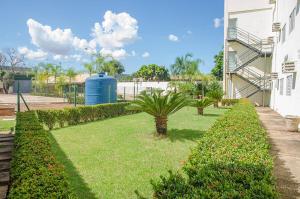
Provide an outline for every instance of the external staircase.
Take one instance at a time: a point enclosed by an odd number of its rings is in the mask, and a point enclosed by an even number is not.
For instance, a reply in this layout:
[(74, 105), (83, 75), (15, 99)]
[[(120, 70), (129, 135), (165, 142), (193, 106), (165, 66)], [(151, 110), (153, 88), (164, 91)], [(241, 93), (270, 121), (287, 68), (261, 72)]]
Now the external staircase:
[(236, 55), (236, 59), (234, 63), (227, 62), (227, 73), (234, 75), (248, 83), (245, 86), (236, 91), (234, 94), (237, 98), (240, 97), (244, 97), (248, 98), (252, 96), (261, 91), (270, 90), (270, 76), (265, 74), (261, 74), (256, 71), (248, 66), (256, 60), (263, 57), (269, 57), (272, 55), (273, 45), (268, 40), (264, 40), (246, 31), (236, 27), (234, 28), (228, 28), (227, 41), (230, 42), (236, 42), (245, 47), (246, 47), (246, 50)]

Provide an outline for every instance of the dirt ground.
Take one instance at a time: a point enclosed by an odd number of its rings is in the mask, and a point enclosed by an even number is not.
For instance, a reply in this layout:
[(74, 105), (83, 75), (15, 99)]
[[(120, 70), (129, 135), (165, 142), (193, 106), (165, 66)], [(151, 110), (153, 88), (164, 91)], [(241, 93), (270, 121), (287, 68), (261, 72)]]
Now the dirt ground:
[[(27, 94), (24, 94), (23, 96), (30, 110), (34, 110), (41, 109), (45, 110), (48, 109), (62, 109), (66, 107), (74, 107), (74, 104), (71, 104), (67, 103), (65, 99), (61, 98), (49, 97), (39, 96), (35, 96)], [(14, 107), (16, 111), (17, 109), (17, 96), (14, 94), (0, 94), (0, 106), (3, 107)], [(21, 99), (21, 111), (26, 111), (27, 109), (23, 101)]]

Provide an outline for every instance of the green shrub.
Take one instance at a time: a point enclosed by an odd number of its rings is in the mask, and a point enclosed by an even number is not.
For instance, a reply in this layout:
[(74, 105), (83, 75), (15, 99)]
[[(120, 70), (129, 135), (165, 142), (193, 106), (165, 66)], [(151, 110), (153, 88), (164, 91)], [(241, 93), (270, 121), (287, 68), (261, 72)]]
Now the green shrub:
[(42, 122), (47, 126), (49, 130), (52, 130), (53, 129), (55, 124), (56, 124), (57, 118), (57, 111), (53, 110), (49, 110), (43, 111), (37, 110), (37, 114), (40, 122)]
[(67, 122), (67, 116), (68, 116), (66, 111), (64, 110), (57, 110), (56, 113), (56, 120), (55, 120), (59, 125), (60, 128), (64, 127), (66, 122)]
[(278, 195), (276, 191), (272, 174), (273, 162), (269, 152), (269, 147), (265, 131), (261, 125), (253, 105), (248, 101), (242, 100), (236, 105), (214, 124), (208, 132), (199, 140), (198, 144), (193, 150), (183, 170), (186, 176), (184, 177), (177, 173), (175, 174), (171, 173), (166, 177), (161, 177), (160, 181), (152, 183), (156, 198), (277, 198)]
[(134, 111), (126, 109), (129, 103), (114, 103), (112, 104), (103, 104), (92, 106), (85, 106), (70, 108), (66, 108), (63, 110), (38, 110), (37, 112), (40, 122), (47, 126), (50, 130), (54, 127), (64, 127), (65, 124), (72, 125), (76, 125), (80, 123), (85, 123), (90, 121), (99, 120), (125, 115), (137, 113), (139, 111)]
[(222, 99), (221, 102), (222, 106), (231, 106), (237, 104), (239, 101), (239, 99)]
[(65, 174), (63, 166), (57, 162), (51, 150), (51, 146), (49, 140), (49, 134), (43, 129), (38, 120), (35, 112), (17, 113), (17, 125), (14, 143), (14, 147), (10, 173), (11, 173), (11, 181), (8, 194), (8, 198), (14, 198), (12, 199), (20, 198), (24, 199), (29, 198), (72, 198), (74, 197), (70, 190)]

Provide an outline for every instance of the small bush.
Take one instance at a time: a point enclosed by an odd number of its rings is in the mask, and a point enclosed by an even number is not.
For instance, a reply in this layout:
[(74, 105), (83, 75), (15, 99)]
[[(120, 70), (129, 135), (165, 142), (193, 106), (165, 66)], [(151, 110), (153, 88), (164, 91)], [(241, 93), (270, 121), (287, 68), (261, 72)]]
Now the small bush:
[(193, 150), (186, 165), (184, 166), (183, 170), (186, 175), (184, 177), (179, 174), (170, 173), (168, 177), (161, 177), (160, 181), (152, 183), (154, 191), (155, 198), (252, 198), (277, 198), (278, 196), (275, 187), (272, 173), (273, 165), (273, 161), (269, 153), (269, 147), (265, 131), (262, 127), (254, 108), (248, 101), (243, 100), (236, 105), (212, 126), (210, 130), (199, 140), (198, 144)]
[(11, 181), (8, 196), (9, 199), (13, 199), (20, 198), (24, 199), (29, 198), (74, 198), (74, 196), (71, 192), (65, 174), (63, 166), (57, 162), (51, 150), (51, 146), (49, 140), (49, 134), (43, 129), (38, 120), (35, 112), (26, 112), (17, 114), (16, 134), (15, 135), (13, 155), (10, 172), (11, 174)]

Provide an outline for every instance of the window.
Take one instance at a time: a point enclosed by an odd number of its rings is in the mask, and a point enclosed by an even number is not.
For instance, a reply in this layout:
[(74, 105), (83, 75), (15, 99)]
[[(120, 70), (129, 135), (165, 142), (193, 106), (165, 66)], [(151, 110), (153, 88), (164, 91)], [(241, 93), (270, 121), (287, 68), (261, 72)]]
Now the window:
[(286, 94), (287, 96), (291, 96), (292, 87), (293, 81), (293, 75), (289, 75), (288, 77), (287, 75), (286, 84)]
[(283, 77), (281, 80), (280, 78), (280, 84), (279, 82), (280, 86), (279, 84), (280, 88), (279, 91), (281, 96), (282, 95), (283, 95), (284, 81)]
[(295, 14), (296, 10), (294, 8), (291, 14), (290, 13), (289, 22), (289, 33), (290, 33), (294, 30), (295, 26)]
[(281, 33), (282, 37), (282, 40), (281, 40), (283, 44), (285, 42), (286, 36), (286, 25), (284, 25), (281, 32), (283, 33)]

